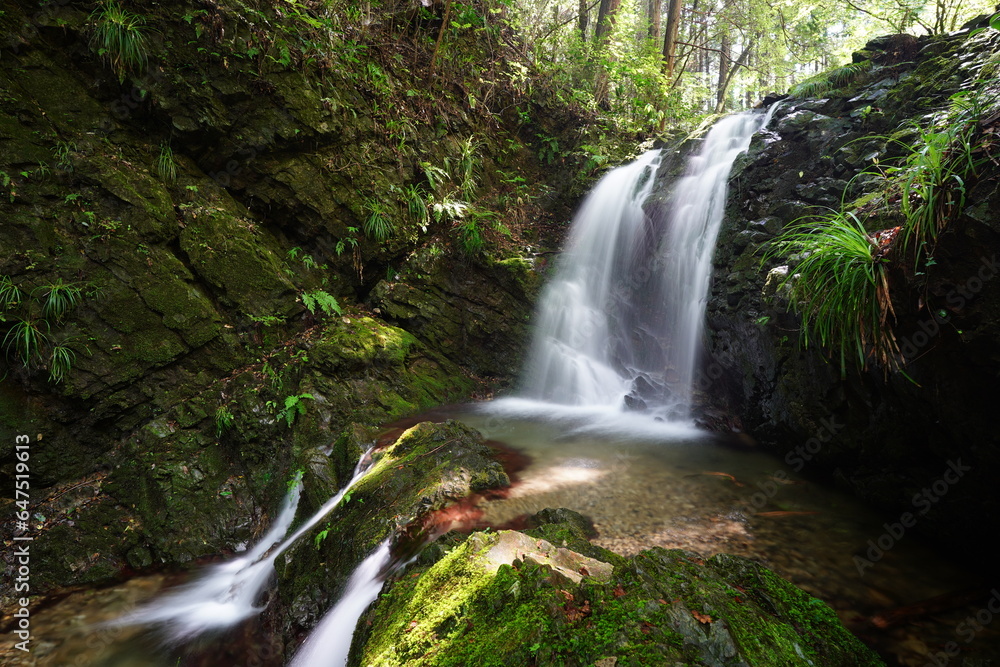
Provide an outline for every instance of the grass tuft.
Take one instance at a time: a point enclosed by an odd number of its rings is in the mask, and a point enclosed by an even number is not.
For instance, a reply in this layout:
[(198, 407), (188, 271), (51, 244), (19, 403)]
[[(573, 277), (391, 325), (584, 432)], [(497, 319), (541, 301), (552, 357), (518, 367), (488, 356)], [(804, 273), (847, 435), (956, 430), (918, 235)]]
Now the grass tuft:
[(889, 319), (894, 314), (890, 300), (885, 246), (870, 236), (859, 219), (852, 213), (832, 211), (828, 214), (798, 219), (773, 243), (765, 261), (779, 254), (800, 259), (785, 281), (790, 287), (791, 308), (803, 318), (801, 341), (806, 347), (816, 343), (837, 353), (842, 374), (846, 374), (848, 363), (851, 359), (864, 368), (871, 357), (886, 369), (897, 365), (898, 349)]
[(89, 18), (95, 25), (91, 41), (91, 48), (95, 49), (99, 57), (109, 64), (122, 83), (128, 74), (140, 74), (145, 68), (148, 61), (148, 48), (145, 24), (145, 19), (124, 9), (117, 0), (104, 0)]
[(390, 217), (390, 210), (386, 203), (374, 198), (370, 198), (366, 200), (365, 207), (368, 213), (368, 216), (363, 223), (362, 227), (366, 236), (378, 242), (384, 242), (390, 238), (395, 232), (395, 226)]
[(173, 154), (172, 149), (168, 142), (163, 142), (160, 148), (160, 152), (156, 162), (157, 172), (162, 181), (169, 183), (176, 181), (177, 175), (177, 164)]
[(855, 63), (825, 71), (806, 79), (792, 87), (789, 91), (789, 95), (794, 98), (809, 98), (820, 97), (833, 90), (839, 89), (862, 80), (869, 76), (875, 69), (874, 63), (869, 59), (861, 62)]

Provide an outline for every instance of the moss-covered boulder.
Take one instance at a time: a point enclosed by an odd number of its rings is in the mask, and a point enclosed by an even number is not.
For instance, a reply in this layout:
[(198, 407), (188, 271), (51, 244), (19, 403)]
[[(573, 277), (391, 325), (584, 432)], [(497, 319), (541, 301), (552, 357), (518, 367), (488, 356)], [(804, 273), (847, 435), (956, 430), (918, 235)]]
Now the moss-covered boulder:
[(688, 552), (655, 548), (627, 560), (583, 541), (579, 526), (564, 523), (544, 526), (524, 534), (511, 531), (477, 533), (410, 570), (388, 586), (359, 626), (349, 665), (356, 666), (474, 665), (481, 667), (514, 665), (603, 666), (704, 665), (709, 666), (788, 665), (883, 665), (880, 659), (844, 628), (831, 608), (748, 559), (721, 554), (705, 561)]
[[(442, 424), (423, 422), (407, 430), (389, 447), (375, 454), (377, 459), (371, 471), (356, 484), (339, 507), (276, 563), (283, 612), (279, 617), (287, 635), (314, 625), (336, 598), (340, 588), (357, 565), (382, 542), (393, 536), (397, 550), (407, 550), (423, 539), (420, 527), (428, 514), (475, 493), (509, 485), (509, 479), (478, 432), (461, 423), (449, 421)], [(308, 498), (311, 485), (323, 485), (323, 479), (307, 477), (304, 481)], [(328, 498), (337, 490), (326, 488)]]

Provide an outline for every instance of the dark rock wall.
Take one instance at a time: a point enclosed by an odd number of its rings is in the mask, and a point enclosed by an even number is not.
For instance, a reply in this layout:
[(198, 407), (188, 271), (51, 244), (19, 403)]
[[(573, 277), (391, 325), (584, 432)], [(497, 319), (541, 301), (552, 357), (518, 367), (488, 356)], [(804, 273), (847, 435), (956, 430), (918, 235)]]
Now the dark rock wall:
[[(366, 31), (344, 19), (328, 61), (308, 51), (309, 27), (287, 3), (200, 2), (122, 3), (146, 21), (148, 65), (120, 79), (91, 45), (97, 2), (7, 0), (0, 11), (4, 68), (0, 72), (0, 272), (28, 290), (60, 280), (84, 286), (80, 302), (49, 334), (76, 351), (71, 371), (61, 383), (50, 382), (44, 358), (24, 369), (7, 347), (0, 356), (0, 489), (14, 493), (14, 433), (32, 433), (32, 509), (41, 592), (53, 585), (106, 580), (132, 568), (185, 561), (245, 543), (269, 519), (293, 470), (308, 466), (316, 450), (336, 445), (339, 436), (510, 383), (523, 355), (537, 281), (524, 243), (543, 241), (528, 221), (561, 229), (574, 196), (589, 178), (575, 162), (551, 168), (589, 140), (590, 122), (543, 91), (538, 96), (483, 80), (482, 73), (506, 66), (491, 37), (470, 31), (449, 42), (429, 79), (430, 52), (420, 31), (436, 37), (440, 21), (420, 22), (406, 6), (390, 4)], [(528, 235), (509, 241), (485, 221), (491, 256), (462, 251), (452, 221), (427, 218), (422, 226), (406, 216), (403, 187), (427, 184), (422, 163), (455, 171), (465, 139), (474, 140), (479, 206), (495, 206), (492, 218)], [(362, 231), (376, 204), (387, 206), (398, 233), (382, 243)], [(321, 289), (336, 297), (344, 311), (340, 317), (308, 312), (302, 294)], [(538, 134), (557, 137), (563, 156), (538, 157)], [(173, 177), (159, 167), (164, 145), (172, 152)], [(3, 312), (1, 339), (15, 320)]]
[[(803, 349), (799, 342), (801, 324), (778, 288), (786, 260), (764, 260), (768, 241), (814, 206), (838, 208), (848, 183), (877, 159), (885, 165), (900, 153), (886, 135), (912, 141), (906, 122), (925, 122), (926, 113), (946, 107), (950, 95), (964, 88), (994, 94), (992, 76), (1000, 47), (1000, 33), (988, 30), (971, 37), (967, 33), (906, 43), (902, 53), (897, 39), (874, 40), (855, 60), (871, 58), (880, 64), (871, 77), (821, 99), (787, 99), (734, 168), (729, 205), (717, 248), (714, 277), (707, 314), (707, 340), (698, 387), (710, 412), (729, 412), (740, 428), (803, 474), (830, 478), (883, 509), (890, 518), (909, 511), (917, 515), (917, 530), (947, 545), (958, 545), (983, 558), (998, 542), (988, 518), (1000, 510), (1000, 497), (992, 474), (1000, 460), (1000, 441), (993, 423), (1000, 363), (997, 352), (1000, 319), (1000, 229), (996, 211), (1000, 210), (996, 162), (989, 159), (969, 188), (967, 206), (941, 237), (925, 276), (903, 266), (892, 270), (890, 285), (896, 317), (895, 333), (906, 362), (902, 373), (850, 367), (842, 377), (839, 361), (818, 348)], [(982, 132), (992, 142), (996, 98), (983, 112)], [(867, 220), (870, 233), (899, 223), (884, 220)], [(860, 178), (848, 193), (847, 202), (861, 193)]]

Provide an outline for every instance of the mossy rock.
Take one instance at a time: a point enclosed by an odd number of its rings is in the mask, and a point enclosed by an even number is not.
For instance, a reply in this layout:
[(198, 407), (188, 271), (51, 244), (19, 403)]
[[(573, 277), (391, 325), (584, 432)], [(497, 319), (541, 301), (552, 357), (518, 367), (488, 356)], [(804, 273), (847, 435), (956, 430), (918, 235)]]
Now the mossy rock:
[[(550, 665), (559, 667), (606, 665), (645, 667), (655, 665), (755, 666), (760, 665), (884, 665), (876, 656), (842, 626), (831, 608), (748, 559), (723, 554), (704, 561), (689, 552), (656, 548), (627, 559), (599, 550), (573, 556), (548, 541), (511, 531), (475, 534), (434, 561), (410, 569), (389, 584), (371, 610), (361, 619), (348, 665), (460, 666)], [(579, 544), (579, 531), (568, 521), (551, 526)], [(565, 563), (578, 565), (567, 573)], [(559, 552), (560, 559), (544, 557)]]
[[(418, 532), (422, 519), (430, 513), (477, 492), (508, 485), (509, 479), (478, 432), (461, 423), (450, 421), (442, 424), (423, 422), (405, 431), (393, 445), (375, 454), (377, 460), (370, 472), (356, 484), (341, 504), (275, 564), (279, 574), (279, 594), (290, 612), (287, 623), (299, 628), (313, 625), (336, 597), (337, 590), (361, 561), (382, 542), (407, 527)], [(309, 485), (318, 482), (306, 477), (306, 496), (310, 495)], [(421, 539), (417, 533), (404, 540)], [(398, 548), (408, 548), (403, 542)]]

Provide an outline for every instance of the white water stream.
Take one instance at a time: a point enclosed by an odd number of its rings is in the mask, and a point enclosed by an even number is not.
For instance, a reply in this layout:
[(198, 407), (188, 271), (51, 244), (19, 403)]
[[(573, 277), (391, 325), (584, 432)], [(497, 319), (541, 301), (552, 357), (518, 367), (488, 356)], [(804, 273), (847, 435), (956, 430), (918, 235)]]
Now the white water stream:
[(294, 484), (285, 497), (279, 516), (266, 534), (254, 547), (241, 557), (210, 567), (197, 579), (157, 598), (133, 612), (111, 622), (111, 626), (146, 625), (157, 626), (171, 642), (182, 642), (206, 632), (224, 630), (264, 610), (256, 604), (259, 596), (273, 576), (275, 559), (326, 516), (370, 469), (372, 462), (365, 453), (356, 466), (351, 480), (334, 496), (323, 505), (289, 537), (285, 537), (294, 519), (301, 491), (301, 483)]
[(666, 221), (653, 220), (643, 209), (661, 161), (660, 151), (652, 151), (606, 175), (588, 196), (574, 220), (567, 247), (560, 260), (558, 272), (539, 300), (537, 327), (522, 394), (527, 399), (566, 406), (585, 406), (603, 417), (627, 407), (660, 421), (685, 423), (689, 415), (694, 370), (701, 339), (705, 305), (712, 273), (712, 257), (726, 202), (729, 175), (735, 158), (748, 148), (752, 135), (768, 123), (774, 107), (767, 113), (747, 112), (723, 118), (710, 130), (699, 153), (690, 158), (686, 174), (675, 184)]
[(386, 540), (369, 556), (364, 560), (352, 574), (340, 599), (307, 637), (290, 663), (288, 667), (341, 667), (346, 664), (353, 636), (360, 616), (377, 597), (389, 570), (393, 567), (390, 540)]

